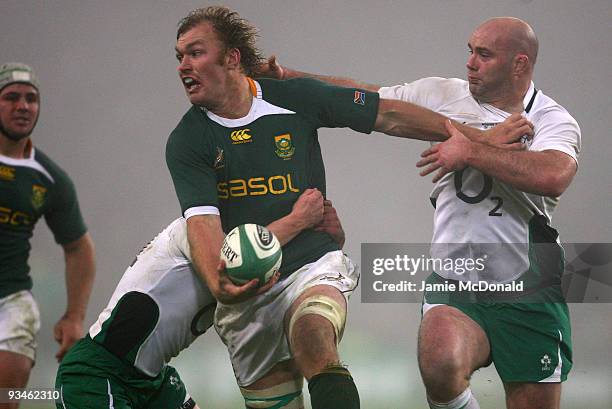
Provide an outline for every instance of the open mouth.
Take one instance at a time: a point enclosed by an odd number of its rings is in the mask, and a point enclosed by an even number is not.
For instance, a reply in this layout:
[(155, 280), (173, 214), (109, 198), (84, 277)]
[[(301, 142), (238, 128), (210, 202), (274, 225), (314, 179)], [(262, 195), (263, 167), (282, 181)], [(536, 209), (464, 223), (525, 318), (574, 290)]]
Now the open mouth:
[(193, 78), (191, 77), (184, 77), (183, 76), (182, 81), (187, 91), (188, 92), (192, 92), (196, 90), (199, 87), (200, 83)]

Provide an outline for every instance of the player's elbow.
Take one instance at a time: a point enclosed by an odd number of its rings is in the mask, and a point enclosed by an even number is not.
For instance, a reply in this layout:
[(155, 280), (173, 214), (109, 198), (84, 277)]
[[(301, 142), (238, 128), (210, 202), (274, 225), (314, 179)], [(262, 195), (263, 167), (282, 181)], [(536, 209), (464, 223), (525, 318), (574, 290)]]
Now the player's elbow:
[[(381, 100), (381, 105), (375, 124), (374, 130), (392, 136), (414, 139), (425, 139), (416, 129), (416, 125), (410, 121), (410, 117), (397, 108), (394, 104), (388, 104), (385, 108), (382, 102), (386, 100)], [(387, 101), (390, 102), (398, 102), (396, 101)]]
[(565, 173), (561, 172), (552, 172), (548, 174), (541, 175), (541, 179), (540, 183), (541, 187), (541, 193), (543, 196), (554, 197), (558, 197), (562, 195), (565, 191), (571, 182), (573, 175), (569, 175)]
[(413, 139), (429, 141), (442, 141), (447, 139), (448, 135), (444, 129), (443, 123), (444, 117), (411, 103), (397, 100), (380, 99), (379, 108), (374, 130), (390, 135)]
[(95, 252), (94, 244), (90, 234), (86, 231), (82, 236), (75, 240), (62, 245), (63, 249), (66, 254), (83, 254), (85, 253), (90, 254), (94, 254)]
[(390, 135), (395, 135), (398, 131), (399, 123), (394, 119), (398, 116), (398, 111), (396, 105), (394, 101), (383, 99), (381, 99), (379, 103), (379, 109), (374, 128), (376, 131), (384, 133)]
[(546, 161), (547, 165), (540, 168), (540, 171), (535, 174), (534, 181), (538, 186), (538, 194), (550, 197), (558, 197), (562, 195), (571, 183), (577, 171), (577, 165), (574, 159), (560, 152), (543, 152), (542, 156), (550, 159)]

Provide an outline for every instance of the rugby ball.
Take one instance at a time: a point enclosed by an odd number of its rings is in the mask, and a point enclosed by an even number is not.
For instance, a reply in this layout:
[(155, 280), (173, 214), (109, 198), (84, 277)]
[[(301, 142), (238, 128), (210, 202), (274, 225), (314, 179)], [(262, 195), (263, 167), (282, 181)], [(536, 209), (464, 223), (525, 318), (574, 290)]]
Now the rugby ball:
[(282, 250), (278, 239), (265, 227), (255, 224), (244, 224), (236, 227), (229, 232), (223, 242), (220, 257), (225, 262), (226, 272), (231, 280), (237, 284), (243, 284), (253, 279), (259, 279), (259, 286), (264, 284), (279, 270), (282, 260)]

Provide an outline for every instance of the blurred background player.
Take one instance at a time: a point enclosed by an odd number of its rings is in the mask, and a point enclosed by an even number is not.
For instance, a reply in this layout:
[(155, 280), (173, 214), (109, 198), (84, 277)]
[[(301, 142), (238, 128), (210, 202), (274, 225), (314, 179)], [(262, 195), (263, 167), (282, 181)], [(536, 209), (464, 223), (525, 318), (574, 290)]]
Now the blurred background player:
[[(176, 370), (168, 365), (169, 361), (192, 343), (212, 325), (216, 301), (192, 267), (185, 218), (179, 218), (170, 224), (144, 248), (125, 272), (108, 304), (91, 327), (88, 334), (71, 349), (59, 367), (56, 380), (56, 389), (60, 391), (60, 398), (56, 403), (57, 409), (105, 409), (111, 407), (117, 409), (192, 409), (197, 407)], [(266, 226), (277, 236), (282, 246), (303, 229), (316, 228), (327, 232), (340, 244), (344, 242), (344, 231), (330, 202), (324, 203), (321, 193), (313, 188), (304, 192), (295, 203), (290, 214)], [(270, 280), (269, 287), (277, 280)]]
[[(236, 377), (248, 407), (302, 407), (302, 376), (308, 379), (312, 408), (359, 408), (359, 397), (355, 384), (347, 368), (340, 364), (337, 348), (345, 325), (347, 299), (357, 285), (358, 275), (351, 262), (328, 235), (307, 229), (284, 247), (280, 281), (267, 292), (257, 291), (255, 281), (236, 287), (218, 268), (220, 248), (225, 232), (246, 221), (264, 225), (289, 212), (299, 194), (309, 188), (317, 188), (325, 195), (325, 174), (317, 134), (319, 127), (348, 127), (367, 134), (374, 130), (404, 137), (432, 140), (447, 139), (443, 116), (410, 104), (392, 100), (379, 100), (376, 93), (330, 86), (310, 79), (299, 79), (283, 82), (272, 80), (255, 81), (249, 77), (263, 60), (255, 45), (256, 29), (236, 13), (222, 6), (195, 10), (179, 22), (176, 47), (179, 75), (192, 106), (172, 133), (167, 144), (166, 159), (187, 225), (188, 235), (194, 266), (201, 273), (214, 297), (219, 301), (215, 321), (216, 328), (228, 348)], [(465, 132), (481, 138), (480, 132), (463, 126)]]
[[(525, 140), (526, 150), (515, 148), (521, 144), (510, 138), (507, 145), (475, 143), (447, 124), (451, 138), (425, 151), (417, 165), (425, 168), (420, 175), (426, 175), (438, 170), (431, 198), (435, 208), (432, 256), (438, 258), (479, 258), (493, 248), (489, 243), (507, 243), (487, 255), (487, 269), (477, 277), (466, 277), (451, 271), (437, 271), (428, 280), (433, 283), (468, 279), (499, 283), (523, 280), (528, 290), (541, 290), (552, 302), (527, 303), (518, 299), (511, 303), (488, 303), (450, 302), (448, 294), (426, 294), (423, 307), (424, 314), (419, 333), (419, 365), (431, 408), (474, 409), (480, 407), (469, 387), (469, 379), (474, 371), (493, 362), (504, 384), (508, 409), (559, 408), (561, 383), (565, 380), (572, 364), (571, 334), (568, 310), (560, 293), (560, 277), (563, 271), (563, 251), (557, 243), (559, 234), (550, 226), (551, 216), (560, 196), (570, 184), (577, 170), (577, 159), (580, 149), (580, 130), (574, 118), (562, 107), (535, 87), (532, 80), (538, 49), (538, 41), (532, 28), (522, 20), (505, 17), (487, 20), (475, 30), (468, 42), (467, 80), (438, 78), (424, 78), (408, 84), (386, 87), (360, 83), (347, 78), (319, 76), (282, 67), (272, 58), (262, 68), (262, 74), (279, 78), (311, 76), (331, 83), (350, 87), (359, 86), (379, 93), (382, 98), (394, 98), (414, 103), (445, 114), (451, 118), (481, 129), (499, 126), (502, 121), (523, 116), (533, 122), (535, 134), (532, 140)], [(453, 243), (466, 243), (461, 245), (446, 246)]]
[[(40, 104), (39, 83), (31, 68), (22, 63), (8, 63), (0, 66), (0, 388), (24, 388), (35, 360), (36, 337), (40, 324), (38, 307), (30, 292), (32, 284), (28, 263), (31, 236), (35, 225), (40, 217), (44, 217), (57, 242), (64, 251), (66, 270), (67, 304), (66, 311), (54, 328), (54, 336), (60, 347), (56, 357), (59, 361), (74, 342), (82, 336), (82, 326), (94, 277), (94, 247), (81, 215), (74, 186), (67, 174), (39, 149), (34, 148), (30, 136), (38, 121)], [(0, 404), (0, 408), (17, 408), (17, 403)]]

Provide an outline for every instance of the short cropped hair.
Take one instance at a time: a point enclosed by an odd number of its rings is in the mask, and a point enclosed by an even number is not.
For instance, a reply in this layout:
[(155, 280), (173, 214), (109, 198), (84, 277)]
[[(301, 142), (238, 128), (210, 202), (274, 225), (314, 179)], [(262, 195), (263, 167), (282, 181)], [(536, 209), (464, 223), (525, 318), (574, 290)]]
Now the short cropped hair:
[(261, 52), (256, 46), (256, 41), (258, 37), (258, 29), (242, 17), (238, 13), (223, 6), (211, 6), (204, 8), (199, 8), (192, 11), (178, 23), (177, 40), (184, 34), (198, 25), (205, 22), (210, 23), (227, 50), (234, 48), (240, 50), (241, 60), (241, 67), (246, 75), (252, 76), (258, 66), (265, 60)]

